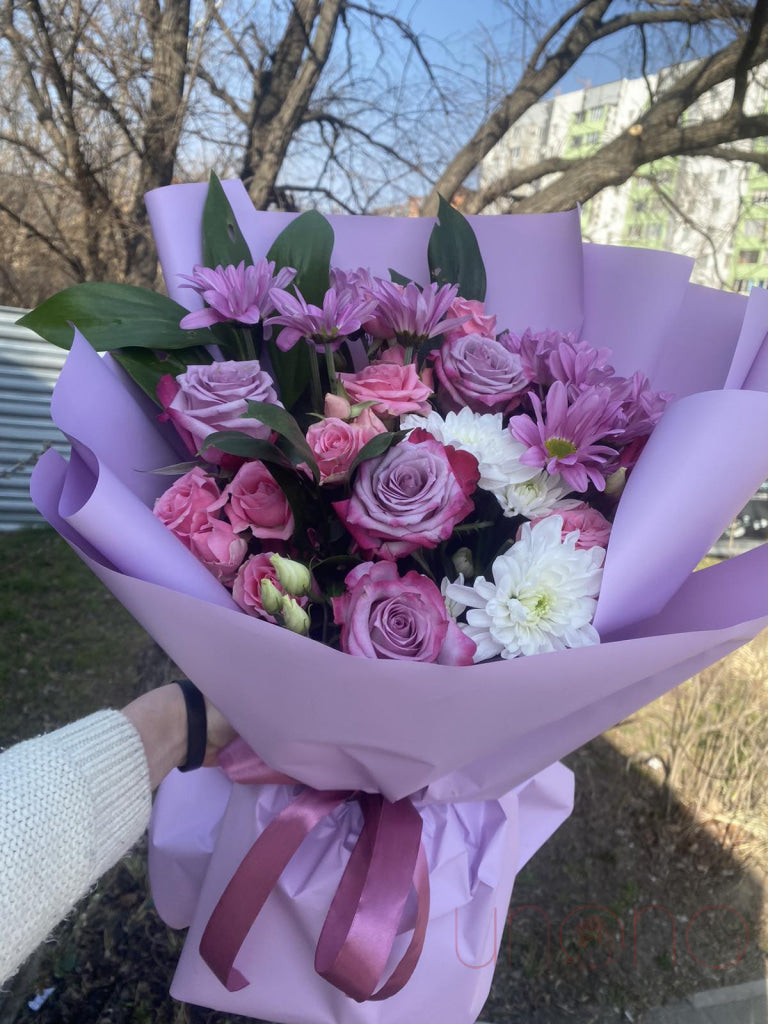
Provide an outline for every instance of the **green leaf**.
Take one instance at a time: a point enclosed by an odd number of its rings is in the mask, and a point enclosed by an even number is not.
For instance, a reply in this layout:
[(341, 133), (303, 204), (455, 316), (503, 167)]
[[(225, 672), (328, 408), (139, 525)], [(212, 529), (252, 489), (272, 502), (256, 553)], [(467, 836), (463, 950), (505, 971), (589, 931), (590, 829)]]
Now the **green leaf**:
[(348, 474), (350, 479), (357, 467), (363, 462), (380, 456), (386, 452), (392, 445), (401, 440), (407, 435), (407, 431), (396, 431), (376, 435), (363, 446), (352, 463)]
[(209, 344), (210, 333), (202, 330), (182, 330), (178, 323), (189, 311), (172, 300), (147, 289), (125, 284), (101, 283), (83, 283), (64, 290), (51, 297), (20, 319), (19, 324), (32, 330), (54, 344), (69, 350), (73, 339), (72, 324), (78, 328), (97, 351), (111, 351), (118, 348), (143, 348), (167, 351)]
[(206, 365), (212, 363), (212, 357), (202, 345), (187, 349), (181, 349), (171, 353), (165, 358), (161, 358), (150, 349), (134, 348), (129, 347), (121, 350), (114, 350), (111, 354), (115, 360), (135, 382), (156, 404), (160, 405), (157, 396), (157, 386), (162, 376), (169, 374), (175, 377), (185, 372), (189, 365)]
[(398, 284), (404, 286), (405, 286), (413, 280), (391, 268), (389, 268), (389, 273), (392, 283)]
[(163, 467), (151, 470), (140, 471), (151, 475), (172, 476), (180, 476), (198, 467), (199, 463), (195, 461), (191, 461)]
[(330, 286), (330, 262), (334, 241), (334, 235), (330, 224), (318, 211), (308, 211), (295, 218), (276, 238), (267, 255), (268, 260), (274, 261), (277, 269), (291, 266), (297, 273), (294, 283), (307, 301), (317, 305), (322, 305), (323, 296)]
[[(291, 267), (297, 271), (294, 284), (309, 303), (321, 306), (324, 295), (330, 285), (330, 262), (334, 241), (333, 231), (328, 221), (320, 214), (310, 210), (294, 219), (276, 238), (267, 255), (268, 259), (275, 262), (276, 268)], [(273, 338), (269, 343), (270, 358), (280, 387), (281, 398), (286, 408), (292, 409), (306, 389), (310, 378), (309, 358), (303, 343), (299, 342), (286, 352), (280, 351)]]
[(250, 251), (221, 184), (215, 173), (211, 172), (202, 219), (203, 249), (203, 261), (205, 266), (213, 268), (218, 266), (237, 265), (242, 262), (250, 266), (253, 262)]
[(264, 439), (254, 438), (240, 431), (218, 431), (207, 436), (202, 447), (203, 451), (209, 448), (214, 447), (226, 453), (253, 460), (259, 460), (265, 462), (272, 462), (290, 469), (290, 463), (286, 455), (270, 442)]
[(269, 403), (249, 401), (247, 416), (255, 418), (277, 432), (287, 443), (283, 449), (292, 463), (296, 465), (306, 463), (311, 470), (316, 481), (319, 481), (319, 471), (313, 453), (302, 431), (295, 419), (284, 409), (279, 406)]
[(487, 287), (485, 268), (475, 234), (467, 219), (440, 195), (439, 199), (438, 222), (431, 232), (428, 249), (428, 255), (431, 280), (441, 285), (454, 284), (459, 285), (459, 295), (466, 299), (484, 301)]

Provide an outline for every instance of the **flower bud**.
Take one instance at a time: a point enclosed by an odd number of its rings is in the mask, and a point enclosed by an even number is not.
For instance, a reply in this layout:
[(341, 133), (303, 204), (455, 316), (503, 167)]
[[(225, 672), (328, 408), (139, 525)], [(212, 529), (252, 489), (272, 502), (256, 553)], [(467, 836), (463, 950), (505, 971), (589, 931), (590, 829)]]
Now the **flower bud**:
[(277, 588), (271, 580), (265, 577), (260, 581), (260, 594), (262, 607), (267, 614), (276, 615), (280, 613), (282, 609), (284, 595)]
[(457, 573), (462, 574), (466, 577), (473, 577), (475, 574), (471, 549), (465, 546), (457, 550), (452, 557), (452, 561)]
[(285, 627), (290, 630), (301, 635), (308, 635), (309, 631), (310, 619), (308, 614), (298, 603), (293, 597), (284, 596), (282, 606), (282, 614)]
[(270, 561), (276, 572), (279, 582), (287, 594), (301, 596), (308, 594), (311, 588), (311, 575), (309, 569), (301, 563), (283, 557), (278, 554), (271, 554)]
[(606, 478), (605, 495), (614, 498), (618, 498), (623, 491), (626, 481), (626, 476), (627, 472), (625, 467), (621, 467), (612, 474)]

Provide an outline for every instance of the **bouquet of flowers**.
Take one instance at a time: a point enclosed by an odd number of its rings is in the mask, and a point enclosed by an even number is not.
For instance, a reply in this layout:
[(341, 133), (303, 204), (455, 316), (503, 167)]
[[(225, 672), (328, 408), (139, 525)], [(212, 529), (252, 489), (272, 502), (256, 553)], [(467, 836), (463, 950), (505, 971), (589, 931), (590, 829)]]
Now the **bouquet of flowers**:
[(27, 325), (64, 344), (67, 319), (113, 356), (107, 362), (78, 333), (52, 402), (53, 417), (73, 443), (69, 464), (50, 451), (36, 469), (32, 492), (38, 507), (180, 666), (229, 717), (243, 738), (217, 768), (167, 779), (155, 805), (150, 863), (156, 904), (169, 924), (191, 927), (171, 994), (189, 1001), (283, 1021), (474, 1020), (491, 983), (494, 919), (506, 906), (516, 871), (571, 810), (571, 779), (556, 759), (756, 634), (768, 619), (768, 594), (759, 585), (762, 550), (694, 575), (695, 563), (768, 473), (768, 451), (738, 442), (768, 428), (767, 297), (725, 295), (688, 285), (689, 261), (666, 254), (581, 245), (577, 214), (466, 219), (443, 203), (437, 222), (255, 214), (240, 183), (176, 186), (149, 195), (148, 202), (169, 292), (193, 307), (125, 286), (78, 285), (29, 314)]

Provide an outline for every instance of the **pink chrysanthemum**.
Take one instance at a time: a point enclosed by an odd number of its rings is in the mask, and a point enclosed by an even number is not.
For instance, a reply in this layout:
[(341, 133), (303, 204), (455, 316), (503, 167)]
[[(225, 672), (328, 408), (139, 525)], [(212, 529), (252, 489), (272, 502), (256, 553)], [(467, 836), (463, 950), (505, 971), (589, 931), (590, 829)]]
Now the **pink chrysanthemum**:
[(270, 325), (279, 325), (283, 327), (277, 339), (277, 345), (283, 351), (290, 350), (301, 338), (310, 341), (322, 349), (329, 341), (334, 351), (345, 340), (360, 330), (364, 321), (372, 312), (376, 305), (375, 300), (345, 287), (340, 290), (332, 286), (325, 294), (322, 308), (308, 303), (298, 291), (295, 295), (281, 289), (274, 289), (271, 295), (279, 314), (266, 321)]
[(570, 488), (580, 492), (585, 491), (591, 481), (598, 490), (604, 490), (606, 470), (617, 457), (616, 449), (604, 444), (595, 444), (598, 440), (612, 437), (621, 430), (620, 403), (613, 399), (610, 389), (602, 387), (587, 388), (569, 405), (567, 386), (556, 380), (547, 394), (545, 416), (539, 397), (533, 392), (529, 393), (536, 420), (527, 415), (512, 416), (508, 427), (513, 437), (529, 449), (520, 457), (523, 464), (544, 468), (551, 474), (558, 473)]
[(552, 381), (561, 381), (567, 385), (569, 397), (573, 398), (588, 386), (610, 385), (615, 369), (607, 362), (611, 354), (609, 349), (597, 349), (585, 342), (576, 340), (571, 336), (565, 336), (563, 340), (550, 351), (547, 361)]
[(400, 344), (410, 346), (440, 334), (464, 322), (468, 317), (464, 316), (442, 319), (458, 294), (458, 286), (440, 286), (433, 282), (422, 290), (413, 281), (404, 286), (375, 278), (376, 320), (384, 337), (395, 337)]
[(179, 322), (182, 329), (208, 327), (215, 323), (233, 321), (245, 324), (255, 324), (264, 319), (274, 308), (271, 296), (272, 288), (286, 288), (297, 274), (292, 268), (283, 268), (274, 274), (275, 264), (263, 258), (253, 265), (248, 267), (242, 260), (238, 265), (218, 266), (214, 269), (198, 265), (194, 266), (192, 275), (178, 275), (187, 282), (181, 286), (196, 291), (207, 304), (207, 308), (189, 313)]
[(652, 390), (648, 378), (640, 372), (636, 372), (630, 378), (616, 377), (608, 382), (614, 398), (620, 403), (622, 422), (621, 444), (625, 444), (632, 440), (649, 435), (658, 422), (672, 395)]

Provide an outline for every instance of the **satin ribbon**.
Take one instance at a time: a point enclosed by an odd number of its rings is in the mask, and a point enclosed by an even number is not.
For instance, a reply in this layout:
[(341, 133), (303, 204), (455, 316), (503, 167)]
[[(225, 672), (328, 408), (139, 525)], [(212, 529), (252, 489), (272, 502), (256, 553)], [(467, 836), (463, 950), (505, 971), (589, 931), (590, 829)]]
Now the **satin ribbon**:
[[(254, 922), (288, 862), (317, 824), (344, 802), (357, 799), (363, 813), (363, 825), (328, 912), (316, 948), (315, 971), (357, 1002), (386, 999), (402, 989), (412, 974), (422, 950), (429, 914), (429, 877), (425, 854), (421, 843), (422, 819), (408, 798), (392, 803), (378, 794), (343, 791), (320, 791), (306, 788), (272, 820), (248, 851), (220, 898), (204, 930), (199, 947), (203, 959), (229, 991), (238, 991), (249, 984), (246, 978), (233, 964)], [(295, 780), (271, 769), (240, 738), (225, 748), (218, 760), (230, 780), (244, 784), (297, 784)], [(412, 936), (408, 947), (386, 982), (376, 991), (391, 954), (411, 888), (416, 893), (416, 913)]]

